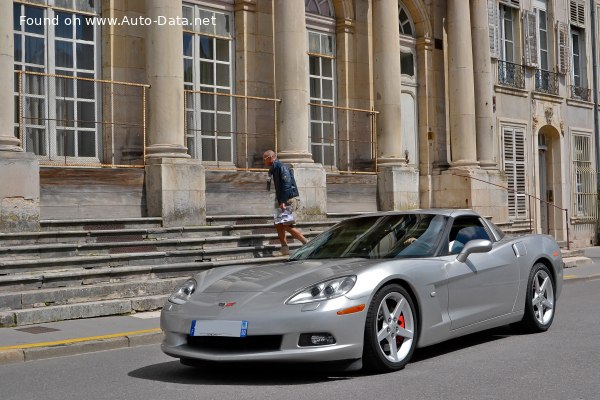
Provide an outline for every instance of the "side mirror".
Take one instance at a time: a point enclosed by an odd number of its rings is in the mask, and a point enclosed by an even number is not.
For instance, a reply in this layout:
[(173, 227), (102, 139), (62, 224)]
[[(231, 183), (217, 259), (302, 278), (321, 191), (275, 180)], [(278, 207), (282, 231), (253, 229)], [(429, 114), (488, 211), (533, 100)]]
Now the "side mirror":
[(475, 253), (485, 253), (491, 251), (492, 247), (492, 242), (488, 240), (479, 239), (475, 239), (468, 242), (467, 243), (457, 257), (457, 261), (464, 263), (467, 259), (470, 254)]

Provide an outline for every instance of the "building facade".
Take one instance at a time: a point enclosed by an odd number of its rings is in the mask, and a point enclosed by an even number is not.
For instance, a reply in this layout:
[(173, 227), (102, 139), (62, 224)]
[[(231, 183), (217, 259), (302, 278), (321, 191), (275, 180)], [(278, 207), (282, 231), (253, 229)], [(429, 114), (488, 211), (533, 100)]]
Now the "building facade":
[(592, 61), (592, 30), (590, 2), (582, 0), (19, 0), (0, 2), (0, 121), (0, 226), (3, 231), (39, 229), (39, 219), (161, 217), (168, 226), (203, 224), (207, 214), (269, 214), (273, 203), (264, 189), (263, 151), (272, 147), (283, 161), (292, 165), (299, 185), (305, 218), (318, 218), (328, 212), (391, 210), (433, 207), (472, 208), (502, 224), (530, 224), (535, 231), (551, 234), (558, 240), (584, 246), (595, 240), (597, 209)]

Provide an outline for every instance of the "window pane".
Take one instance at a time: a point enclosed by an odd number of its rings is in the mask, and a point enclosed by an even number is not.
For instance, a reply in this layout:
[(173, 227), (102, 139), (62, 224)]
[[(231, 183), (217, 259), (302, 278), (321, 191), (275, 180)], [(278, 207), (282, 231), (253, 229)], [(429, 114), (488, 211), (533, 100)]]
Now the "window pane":
[(324, 79), (322, 81), (323, 95), (323, 99), (328, 99), (333, 100), (333, 81)]
[(26, 140), (26, 151), (31, 152), (38, 155), (47, 155), (46, 146), (46, 137), (44, 129), (31, 128), (27, 128), (25, 142)]
[(74, 127), (74, 102), (69, 100), (64, 100), (56, 99), (56, 117), (57, 121), (56, 122), (57, 126), (66, 127)]
[(229, 66), (226, 64), (216, 64), (217, 72), (217, 85), (222, 86), (229, 86), (230, 82), (229, 75)]
[(22, 36), (18, 34), (14, 34), (14, 56), (15, 62), (22, 62), (22, 46), (21, 39), (22, 41)]
[(310, 116), (311, 120), (317, 120), (317, 121), (321, 120), (321, 107), (317, 106), (310, 106)]
[(68, 130), (57, 130), (56, 135), (56, 152), (58, 156), (75, 156), (75, 132)]
[(23, 75), (24, 93), (31, 94), (44, 95), (46, 91), (45, 89), (46, 85), (46, 77), (38, 75), (32, 75), (26, 74), (28, 75)]
[(227, 139), (218, 139), (217, 145), (218, 159), (220, 161), (230, 161), (232, 160), (231, 151), (231, 140)]
[(77, 126), (87, 128), (95, 128), (95, 104), (92, 102), (78, 102), (77, 106), (78, 108), (78, 118), (79, 122)]
[(323, 165), (333, 165), (334, 153), (334, 147), (332, 146), (327, 146), (323, 148), (323, 162), (322, 160)]
[(55, 43), (55, 58), (57, 67), (69, 68), (73, 68), (73, 47), (71, 42), (61, 41), (57, 40)]
[(331, 59), (323, 58), (321, 59), (322, 69), (322, 76), (327, 77), (333, 77), (333, 60)]
[(207, 62), (201, 62), (200, 65), (201, 82), (202, 84), (206, 84), (213, 85), (214, 83), (213, 63)]
[(310, 78), (310, 97), (315, 98), (319, 98), (321, 97), (320, 88), (320, 80), (317, 78)]
[(94, 45), (83, 44), (77, 43), (77, 68), (79, 69), (94, 70)]
[(189, 59), (184, 59), (184, 82), (193, 82), (193, 60)]
[(217, 96), (217, 110), (220, 111), (231, 111), (231, 97), (225, 96)]
[(16, 31), (21, 31), (22, 29), (20, 23), (21, 9), (21, 5), (14, 2), (13, 7), (13, 29)]
[(323, 159), (322, 155), (321, 154), (321, 150), (322, 148), (318, 145), (313, 145), (312, 147), (311, 145), (312, 156), (315, 163), (322, 163)]
[(328, 35), (322, 35), (321, 38), (321, 53), (323, 54), (330, 55), (334, 55), (333, 46), (333, 37)]
[[(198, 27), (200, 32), (208, 33), (213, 34), (215, 33), (215, 27), (212, 23), (212, 19), (211, 19), (214, 15), (214, 13), (210, 11), (201, 9), (199, 11), (199, 16), (201, 24)], [(206, 19), (208, 19), (208, 23), (206, 24), (205, 25)]]
[[(215, 13), (216, 19), (215, 18), (216, 30), (216, 34), (220, 36), (230, 36), (231, 29), (230, 26), (229, 16), (223, 14)], [(211, 19), (211, 23), (212, 25), (212, 21)]]
[(202, 114), (201, 112), (201, 123), (202, 135), (210, 136), (214, 136), (215, 134), (215, 118), (213, 113), (207, 113), (203, 112)]
[(95, 90), (94, 89), (95, 85), (94, 81), (88, 81), (80, 79), (78, 79), (77, 82), (77, 97), (85, 99), (94, 99)]
[(211, 38), (205, 37), (201, 37), (200, 42), (200, 57), (204, 59), (208, 59), (212, 60), (214, 58), (213, 55), (213, 39)]
[(87, 17), (80, 15), (74, 14), (73, 16), (77, 18), (77, 23), (75, 27), (76, 29), (76, 38), (80, 40), (90, 41), (94, 41), (94, 26), (92, 23), (88, 23)]
[(95, 136), (95, 132), (81, 131), (78, 134), (78, 157), (95, 157), (96, 155)]
[(58, 18), (58, 24), (55, 28), (55, 36), (63, 38), (67, 38), (71, 39), (73, 36), (73, 30), (71, 18), (73, 15), (61, 12), (57, 12), (56, 15)]
[(29, 37), (25, 37), (25, 62), (27, 63), (41, 65), (45, 65), (45, 46), (43, 38)]
[(231, 115), (229, 114), (217, 114), (217, 130), (219, 134), (226, 133), (231, 133), (232, 129), (231, 128)]
[(314, 53), (319, 53), (321, 52), (320, 43), (320, 35), (316, 33), (313, 32), (309, 32), (309, 52)]
[(334, 136), (333, 133), (334, 133), (333, 124), (325, 123), (322, 128), (323, 132), (324, 142), (329, 143), (333, 143)]
[(321, 123), (313, 123), (315, 122), (311, 123), (311, 138), (312, 142), (317, 143), (321, 143), (322, 141)]
[(402, 52), (401, 55), (401, 73), (406, 75), (413, 76), (414, 76), (414, 57), (412, 53), (410, 52)]
[(222, 61), (229, 61), (230, 58), (229, 53), (229, 40), (217, 39), (214, 41), (216, 42), (217, 56), (217, 60)]
[(44, 34), (44, 24), (43, 20), (45, 13), (43, 9), (35, 7), (25, 6), (25, 14), (26, 18), (34, 18), (34, 23), (25, 25), (25, 31), (27, 32), (39, 34)]
[(193, 56), (193, 37), (191, 34), (185, 33), (183, 35), (183, 53), (184, 55), (189, 57)]
[(95, 6), (96, 0), (76, 0), (75, 3), (75, 9), (80, 10), (78, 11), (93, 12), (95, 11)]
[(309, 71), (310, 75), (316, 75), (316, 76), (320, 75), (320, 58), (315, 56), (310, 56), (309, 59)]
[[(55, 86), (55, 92), (58, 97), (74, 97), (73, 87), (74, 89), (74, 80), (69, 78), (64, 78), (56, 77), (54, 82)], [(61, 71), (56, 72), (62, 75), (72, 75), (69, 73)]]
[[(333, 120), (333, 113), (334, 109), (329, 107), (323, 107), (323, 121), (332, 122)], [(332, 104), (326, 104), (329, 105), (334, 105)]]
[(29, 125), (44, 125), (46, 117), (45, 108), (45, 100), (40, 98), (25, 98), (25, 106), (23, 120), (24, 124)]
[(214, 139), (202, 138), (202, 160), (207, 161), (216, 161), (215, 151), (214, 147), (215, 145), (215, 141)]
[[(213, 95), (205, 94), (201, 94), (201, 108), (204, 110), (214, 110), (215, 108), (215, 96)], [(202, 91), (213, 91), (213, 89), (204, 87), (200, 87)]]

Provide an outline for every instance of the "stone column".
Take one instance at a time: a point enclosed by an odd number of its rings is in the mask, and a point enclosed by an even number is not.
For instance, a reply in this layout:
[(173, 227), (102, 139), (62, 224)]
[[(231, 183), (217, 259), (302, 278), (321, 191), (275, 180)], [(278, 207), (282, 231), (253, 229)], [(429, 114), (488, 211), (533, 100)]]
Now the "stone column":
[(300, 193), (301, 207), (299, 214), (301, 219), (318, 219), (325, 215), (327, 202), (326, 181), (326, 174), (321, 164), (315, 164), (309, 151), (309, 129), (308, 104), (309, 100), (308, 85), (309, 79), (307, 50), (308, 52), (307, 33), (305, 19), (305, 6), (303, 1), (275, 0), (274, 18), (275, 22), (275, 73), (276, 97), (280, 99), (277, 118), (278, 140), (278, 156), (283, 163), (292, 164), (296, 182)]
[[(152, 24), (146, 27), (145, 49), (146, 57), (146, 74), (150, 86), (148, 104), (149, 120), (149, 131), (147, 139), (146, 180), (146, 191), (148, 215), (162, 217), (164, 226), (186, 226), (204, 224), (206, 215), (205, 184), (204, 169), (199, 160), (190, 160), (184, 142), (184, 110), (182, 25), (162, 25)], [(175, 18), (182, 16), (182, 2), (178, 0), (145, 0), (146, 17), (156, 21), (158, 17)]]
[(401, 130), (401, 80), (398, 5), (397, 0), (373, 0), (372, 30), (373, 40), (373, 62), (375, 109), (380, 112), (377, 122), (377, 157), (379, 165), (399, 165), (404, 163)]
[(303, 1), (275, 0), (275, 65), (276, 97), (281, 99), (278, 110), (277, 122), (278, 136), (278, 155), (283, 162), (292, 163), (312, 163), (313, 161), (309, 152), (309, 131), (308, 104), (309, 100), (308, 85), (309, 80), (307, 51), (308, 49), (305, 19), (305, 7)]
[(473, 40), (474, 80), (475, 100), (477, 151), (477, 159), (481, 167), (486, 168), (496, 168), (495, 154), (496, 142), (494, 133), (493, 110), (493, 101), (491, 57), (488, 30), (489, 30), (488, 13), (488, 0), (473, 0), (470, 2), (471, 8), (471, 18), (472, 26), (471, 31)]
[(477, 166), (475, 110), (475, 94), (470, 13), (469, 2), (464, 0), (448, 0), (447, 7), (448, 60), (448, 78), (451, 150), (452, 155), (451, 160), (451, 166)]
[(379, 210), (395, 210), (419, 208), (419, 182), (418, 171), (414, 168), (406, 166), (401, 129), (401, 78), (399, 32), (398, 5), (397, 0), (373, 0), (372, 11), (373, 60), (374, 101), (375, 109), (380, 112), (377, 119), (377, 152), (378, 174), (377, 187), (378, 206)]
[(2, 1), (0, 5), (0, 94), (0, 157), (0, 232), (39, 231), (40, 205), (39, 164), (32, 154), (23, 152), (20, 146), (19, 139), (14, 136), (14, 70), (13, 5), (11, 1)]

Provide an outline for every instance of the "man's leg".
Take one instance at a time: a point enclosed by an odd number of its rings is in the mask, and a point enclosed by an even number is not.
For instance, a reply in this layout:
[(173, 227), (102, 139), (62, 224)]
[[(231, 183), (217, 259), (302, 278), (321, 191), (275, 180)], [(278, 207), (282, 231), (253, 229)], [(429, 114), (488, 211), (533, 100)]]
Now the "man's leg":
[(286, 237), (286, 231), (284, 225), (280, 224), (275, 224), (275, 228), (276, 228), (279, 240), (281, 244), (281, 254), (284, 255), (289, 255), (289, 249)]
[(299, 240), (302, 244), (306, 244), (307, 240), (301, 232), (296, 228), (288, 225), (289, 226), (285, 226), (285, 230), (291, 234), (295, 239)]

